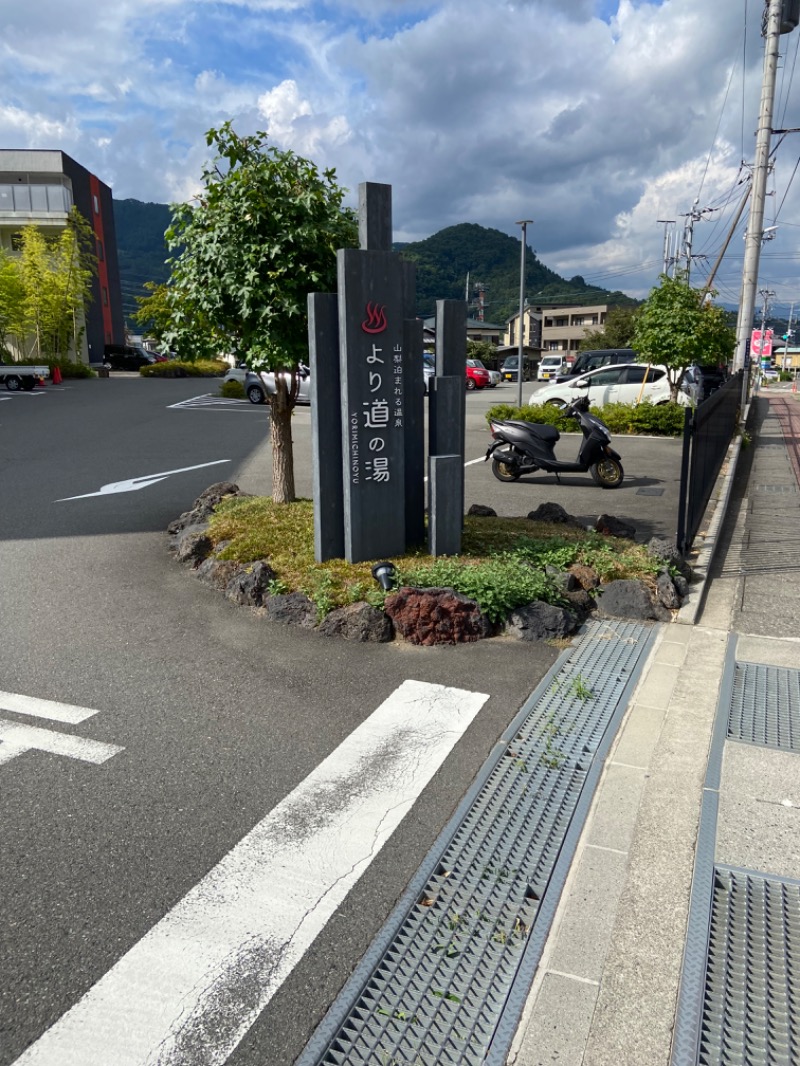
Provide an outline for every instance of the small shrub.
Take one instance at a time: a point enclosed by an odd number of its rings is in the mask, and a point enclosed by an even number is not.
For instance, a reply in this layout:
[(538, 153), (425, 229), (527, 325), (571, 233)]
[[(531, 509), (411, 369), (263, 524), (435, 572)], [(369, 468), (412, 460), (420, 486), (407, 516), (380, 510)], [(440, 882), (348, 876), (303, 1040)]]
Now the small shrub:
[[(680, 436), (683, 430), (685, 409), (681, 404), (667, 403), (654, 405), (647, 400), (638, 405), (620, 404), (608, 404), (601, 408), (590, 407), (591, 412), (601, 419), (613, 434), (622, 435), (638, 434), (660, 436)], [(521, 409), (507, 404), (493, 406), (487, 412), (486, 419), (519, 419), (537, 424), (553, 425), (561, 432), (579, 432), (579, 423), (573, 418), (566, 417), (560, 409), (552, 405), (524, 405)]]
[(197, 360), (193, 362), (178, 360), (166, 360), (168, 361), (150, 364), (141, 368), (139, 372), (141, 376), (156, 377), (215, 377), (223, 375), (228, 370), (228, 364), (218, 360)]
[(246, 394), (242, 383), (237, 380), (229, 380), (221, 384), (220, 389), (220, 395), (225, 398), (236, 399), (244, 399)]

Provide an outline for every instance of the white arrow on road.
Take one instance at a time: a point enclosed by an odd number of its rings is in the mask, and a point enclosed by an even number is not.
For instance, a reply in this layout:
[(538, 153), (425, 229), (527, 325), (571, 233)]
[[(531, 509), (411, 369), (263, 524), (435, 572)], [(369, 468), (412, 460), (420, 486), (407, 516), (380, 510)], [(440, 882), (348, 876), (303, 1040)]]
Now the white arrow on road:
[(190, 471), (229, 462), (231, 460), (220, 460), (188, 467), (107, 484), (101, 487), (98, 491), (57, 500), (56, 502), (62, 502), (116, 493), (130, 492), (145, 488), (160, 481), (173, 474)]

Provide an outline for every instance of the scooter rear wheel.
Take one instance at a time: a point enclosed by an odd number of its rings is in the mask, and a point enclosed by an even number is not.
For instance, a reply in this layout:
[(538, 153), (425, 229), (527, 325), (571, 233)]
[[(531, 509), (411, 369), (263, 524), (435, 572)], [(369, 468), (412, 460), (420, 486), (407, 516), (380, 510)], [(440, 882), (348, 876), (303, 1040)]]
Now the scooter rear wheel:
[(610, 457), (605, 457), (590, 468), (591, 475), (596, 484), (603, 488), (614, 488), (619, 487), (622, 483), (624, 475), (623, 469), (619, 461)]
[(495, 477), (502, 482), (511, 482), (515, 481), (520, 477), (520, 473), (517, 468), (493, 459), (492, 462), (492, 471)]

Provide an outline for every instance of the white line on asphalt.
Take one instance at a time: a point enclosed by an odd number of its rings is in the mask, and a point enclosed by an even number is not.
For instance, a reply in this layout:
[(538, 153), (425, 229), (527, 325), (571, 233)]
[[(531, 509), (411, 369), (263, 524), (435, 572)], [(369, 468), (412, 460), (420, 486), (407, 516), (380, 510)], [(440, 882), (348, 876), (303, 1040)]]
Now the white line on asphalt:
[[(26, 751), (36, 750), (68, 757), (100, 765), (124, 749), (118, 746), (69, 735), (0, 718), (0, 752), (5, 752), (5, 757), (0, 761), (7, 762), (16, 755)], [(14, 755), (9, 754), (13, 749)]]
[(63, 502), (117, 493), (136, 491), (147, 487), (163, 480), (170, 475), (204, 468), (229, 462), (231, 460), (219, 460), (192, 466), (140, 477), (103, 485), (98, 491), (67, 498), (62, 498), (54, 502)]
[(290, 794), (245, 836), (210, 872), (69, 1011), (16, 1061), (19, 1066), (142, 1066), (203, 1060), (203, 1066), (223, 1064), (395, 829), (487, 700), (488, 695), (421, 682), (406, 681)]
[(72, 724), (78, 724), (98, 713), (96, 710), (69, 704), (0, 691), (0, 710), (12, 711), (29, 716)]

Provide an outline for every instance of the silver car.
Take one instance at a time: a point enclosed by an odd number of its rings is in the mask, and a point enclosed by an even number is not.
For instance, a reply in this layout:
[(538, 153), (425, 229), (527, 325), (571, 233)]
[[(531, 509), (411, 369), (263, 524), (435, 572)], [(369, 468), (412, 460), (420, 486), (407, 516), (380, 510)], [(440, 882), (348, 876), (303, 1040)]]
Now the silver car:
[[(261, 404), (265, 403), (267, 395), (274, 395), (276, 390), (274, 373), (263, 371), (259, 373), (247, 371), (244, 383), (246, 394), (252, 404)], [(310, 404), (310, 372), (307, 366), (301, 363), (298, 367), (299, 389), (296, 402), (300, 404)], [(290, 382), (290, 376), (287, 372), (283, 374), (288, 386)]]

